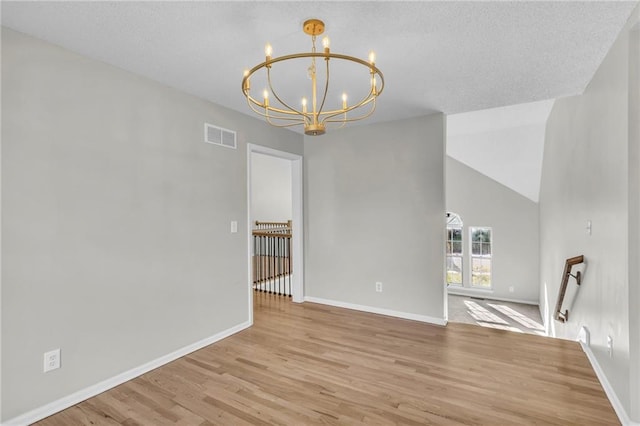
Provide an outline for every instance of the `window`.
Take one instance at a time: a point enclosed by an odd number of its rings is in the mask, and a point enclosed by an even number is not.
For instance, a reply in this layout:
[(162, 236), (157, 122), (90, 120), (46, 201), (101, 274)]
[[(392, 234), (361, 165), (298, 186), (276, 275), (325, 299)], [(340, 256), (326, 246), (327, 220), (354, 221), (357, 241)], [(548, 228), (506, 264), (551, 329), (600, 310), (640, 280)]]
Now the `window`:
[(462, 231), (463, 224), (461, 218), (456, 213), (447, 213), (447, 230), (446, 253), (446, 279), (448, 285), (463, 285), (463, 276)]
[(492, 241), (492, 233), (491, 228), (485, 227), (470, 227), (471, 245), (471, 260), (472, 278), (471, 283), (473, 287), (487, 288), (491, 288), (491, 273)]

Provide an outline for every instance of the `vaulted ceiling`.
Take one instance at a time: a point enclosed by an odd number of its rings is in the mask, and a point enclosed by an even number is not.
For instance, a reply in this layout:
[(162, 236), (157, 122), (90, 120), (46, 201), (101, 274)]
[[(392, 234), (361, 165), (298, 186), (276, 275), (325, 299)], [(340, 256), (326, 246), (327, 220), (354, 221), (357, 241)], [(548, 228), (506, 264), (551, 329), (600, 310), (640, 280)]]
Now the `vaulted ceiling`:
[(533, 201), (538, 202), (541, 181), (546, 123), (554, 102), (549, 100), (450, 115), (447, 119), (447, 154), (459, 161)]

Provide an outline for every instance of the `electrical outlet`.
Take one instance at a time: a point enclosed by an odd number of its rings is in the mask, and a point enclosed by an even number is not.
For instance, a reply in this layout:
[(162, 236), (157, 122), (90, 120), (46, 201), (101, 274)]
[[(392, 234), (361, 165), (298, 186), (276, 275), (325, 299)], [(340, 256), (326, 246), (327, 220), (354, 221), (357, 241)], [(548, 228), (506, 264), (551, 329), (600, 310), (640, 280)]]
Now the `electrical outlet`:
[(509, 292), (512, 293), (514, 292), (514, 286), (510, 286), (509, 288)]
[(610, 358), (614, 357), (613, 356), (613, 340), (611, 336), (607, 336), (607, 351)]
[(376, 292), (382, 292), (382, 282), (376, 282), (375, 285)]
[(579, 333), (577, 340), (581, 342), (586, 346), (589, 347), (590, 345), (590, 333), (587, 327), (586, 326), (582, 326)]
[(592, 235), (592, 221), (590, 220), (588, 220), (586, 224), (586, 228), (587, 235)]
[(60, 368), (60, 348), (44, 353), (44, 363), (43, 370), (45, 373), (52, 370)]

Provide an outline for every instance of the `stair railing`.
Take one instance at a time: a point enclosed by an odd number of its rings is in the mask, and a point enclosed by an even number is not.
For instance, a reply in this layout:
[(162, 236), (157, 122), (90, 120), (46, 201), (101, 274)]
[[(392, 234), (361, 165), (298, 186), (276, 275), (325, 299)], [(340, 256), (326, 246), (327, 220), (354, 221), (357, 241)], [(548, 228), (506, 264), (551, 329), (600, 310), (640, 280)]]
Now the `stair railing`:
[(561, 312), (567, 288), (569, 277), (573, 277), (576, 281), (577, 285), (580, 286), (581, 282), (581, 271), (578, 271), (574, 274), (571, 273), (573, 266), (580, 264), (584, 262), (584, 256), (580, 255), (580, 256), (573, 257), (566, 260), (564, 270), (563, 272), (561, 285), (559, 289), (559, 293), (554, 316), (555, 320), (564, 323), (568, 321), (569, 312), (567, 308), (564, 313)]
[(280, 295), (292, 296), (291, 280), (292, 268), (291, 244), (292, 228), (292, 221), (286, 222), (264, 222), (256, 221), (253, 231), (253, 286), (256, 291)]

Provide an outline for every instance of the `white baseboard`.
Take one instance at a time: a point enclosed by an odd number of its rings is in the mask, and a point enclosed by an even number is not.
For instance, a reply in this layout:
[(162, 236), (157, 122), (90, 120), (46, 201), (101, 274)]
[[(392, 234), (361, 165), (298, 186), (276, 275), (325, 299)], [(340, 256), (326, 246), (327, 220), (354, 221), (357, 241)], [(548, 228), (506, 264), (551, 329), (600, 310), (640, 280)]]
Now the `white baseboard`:
[(368, 306), (339, 301), (331, 300), (320, 298), (305, 296), (303, 301), (345, 308), (360, 311), (384, 315), (394, 317), (406, 319), (428, 323), (441, 326), (446, 326), (447, 322), (447, 319), (433, 317), (417, 314), (403, 312), (382, 308)]
[(122, 373), (64, 397), (45, 405), (8, 420), (1, 425), (3, 426), (23, 426), (33, 423), (72, 406), (150, 371), (186, 355), (232, 335), (245, 329), (252, 325), (250, 321), (247, 321), (204, 339), (179, 349), (173, 352)]
[(463, 296), (470, 297), (482, 297), (488, 299), (499, 301), (518, 303), (538, 306), (539, 302), (537, 301), (532, 301), (528, 300), (499, 297), (494, 296), (492, 291), (488, 290), (476, 289), (472, 289), (454, 288), (454, 290), (450, 286), (447, 290), (448, 294), (453, 295)]
[(606, 394), (623, 426), (640, 426), (640, 423), (631, 420), (628, 414), (624, 408), (618, 397), (603, 371), (590, 347), (581, 341), (578, 341), (590, 362)]

